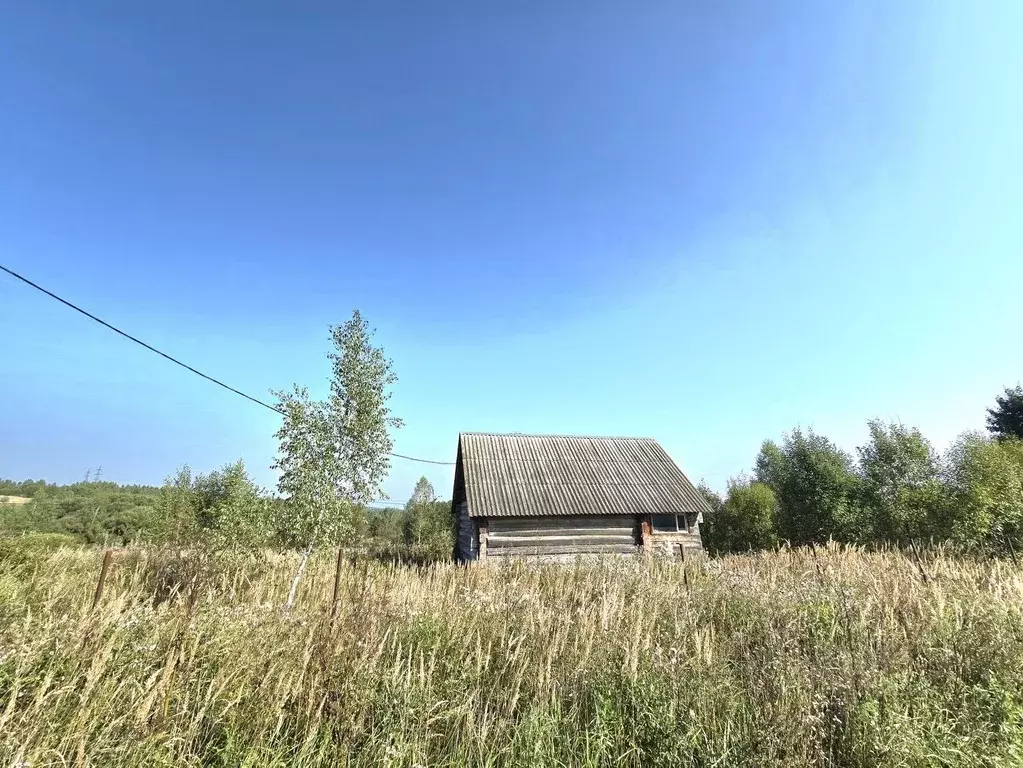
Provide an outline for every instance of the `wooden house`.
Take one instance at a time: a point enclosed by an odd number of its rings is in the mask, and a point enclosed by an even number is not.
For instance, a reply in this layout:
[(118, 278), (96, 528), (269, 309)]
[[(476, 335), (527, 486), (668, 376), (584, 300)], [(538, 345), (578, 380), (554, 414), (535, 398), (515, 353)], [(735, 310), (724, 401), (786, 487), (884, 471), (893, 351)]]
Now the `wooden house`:
[(452, 507), (458, 532), (457, 557), (460, 561), (488, 560), (516, 556), (562, 559), (584, 554), (635, 554), (645, 551), (681, 556), (702, 550), (699, 526), (709, 505), (656, 440), (644, 438), (462, 433), (458, 440)]

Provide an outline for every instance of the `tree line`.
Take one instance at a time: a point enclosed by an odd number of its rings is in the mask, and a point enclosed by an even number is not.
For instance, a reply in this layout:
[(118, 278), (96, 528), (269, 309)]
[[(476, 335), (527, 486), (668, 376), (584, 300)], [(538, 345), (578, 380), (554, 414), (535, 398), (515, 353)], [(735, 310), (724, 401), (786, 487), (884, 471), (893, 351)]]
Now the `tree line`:
[[(112, 482), (84, 482), (62, 485), (33, 480), (19, 481), (0, 479), (0, 530), (8, 534), (40, 533), (59, 534), (84, 543), (126, 543), (151, 533), (158, 527), (161, 489), (155, 486), (122, 485)], [(28, 503), (2, 503), (6, 497), (31, 498)]]
[[(169, 477), (162, 486), (122, 485), (107, 481), (60, 485), (40, 480), (17, 481), (0, 478), (0, 535), (48, 534), (52, 543), (77, 543), (121, 546), (132, 542), (161, 543), (229, 531), (236, 515), (247, 529), (261, 519), (265, 521), (259, 543), (270, 548), (285, 549), (295, 546), (294, 535), (279, 521), (288, 500), (270, 494), (252, 479), (241, 460), (207, 473), (195, 473), (186, 465)], [(424, 562), (451, 556), (451, 502), (440, 499), (425, 476), (418, 481), (408, 500), (386, 507), (359, 506), (351, 511), (352, 534), (345, 540), (349, 546), (386, 559)], [(30, 498), (29, 503), (3, 504), (5, 497)]]
[(941, 541), (1007, 554), (1023, 553), (1023, 386), (1005, 390), (987, 414), (987, 433), (964, 433), (941, 455), (917, 429), (878, 420), (868, 421), (869, 438), (852, 456), (813, 430), (796, 428), (780, 441), (765, 440), (749, 474), (731, 480), (723, 497), (706, 487), (701, 488), (712, 508), (701, 529), (706, 548), (713, 553), (768, 549), (786, 541), (792, 545), (816, 545), (831, 539), (858, 544), (887, 543), (898, 545)]

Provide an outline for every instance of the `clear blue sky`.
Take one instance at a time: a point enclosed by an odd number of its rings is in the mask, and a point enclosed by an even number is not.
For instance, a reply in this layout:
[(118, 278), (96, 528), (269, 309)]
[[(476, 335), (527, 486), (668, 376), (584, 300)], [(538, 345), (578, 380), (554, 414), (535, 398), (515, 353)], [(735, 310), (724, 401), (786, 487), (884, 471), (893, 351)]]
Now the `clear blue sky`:
[[(71, 3), (22, 0), (0, 8), (0, 261), (158, 346), (258, 397), (296, 381), (324, 391), (328, 327), (360, 308), (374, 325), (400, 376), (392, 406), (408, 423), (394, 441), (397, 451), (452, 461), (459, 430), (647, 435), (658, 438), (691, 477), (718, 486), (750, 465), (761, 441), (800, 424), (824, 432), (850, 451), (866, 436), (865, 419), (878, 416), (919, 426), (940, 448), (962, 430), (983, 427), (984, 407), (1023, 376), (1023, 2), (677, 2)], [(260, 481), (270, 486), (276, 416), (184, 372), (0, 274), (0, 476), (72, 481), (99, 464), (109, 480), (156, 483), (184, 461), (203, 471), (242, 456)], [(384, 490), (403, 500), (423, 470), (444, 496), (450, 493), (450, 470), (396, 462)]]

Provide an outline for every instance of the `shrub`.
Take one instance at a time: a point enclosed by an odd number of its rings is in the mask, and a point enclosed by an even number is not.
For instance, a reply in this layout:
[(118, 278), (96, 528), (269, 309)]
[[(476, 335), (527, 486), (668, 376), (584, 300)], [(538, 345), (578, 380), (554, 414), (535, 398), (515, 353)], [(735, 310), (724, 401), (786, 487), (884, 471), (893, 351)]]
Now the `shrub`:
[(708, 515), (708, 535), (704, 536), (704, 545), (712, 555), (772, 548), (778, 543), (775, 527), (775, 517), (777, 513), (777, 501), (773, 491), (766, 484), (739, 479), (730, 482), (727, 496), (717, 509)]
[(995, 440), (969, 434), (961, 438), (950, 452), (946, 470), (948, 497), (941, 524), (958, 541), (1003, 552), (1011, 548), (1019, 552), (1023, 551), (1023, 441), (1009, 437)]

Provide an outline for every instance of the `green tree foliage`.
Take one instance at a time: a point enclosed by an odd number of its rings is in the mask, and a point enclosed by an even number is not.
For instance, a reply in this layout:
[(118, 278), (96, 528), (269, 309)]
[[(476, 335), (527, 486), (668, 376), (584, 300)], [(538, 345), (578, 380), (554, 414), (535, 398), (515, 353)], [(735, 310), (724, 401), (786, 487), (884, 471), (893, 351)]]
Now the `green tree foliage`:
[(432, 560), (450, 559), (453, 546), (453, 536), (451, 506), (450, 501), (438, 501), (433, 487), (425, 477), (420, 477), (405, 508), (404, 527), (404, 540), (414, 558)]
[(1012, 437), (1023, 440), (1023, 386), (1018, 385), (1014, 388), (1005, 388), (1004, 395), (996, 397), (996, 407), (987, 409), (987, 428), (992, 435), (1000, 439)]
[(778, 507), (775, 495), (771, 488), (762, 482), (750, 482), (743, 479), (730, 481), (727, 496), (709, 516), (709, 535), (703, 536), (705, 546), (711, 554), (716, 554), (773, 548), (778, 542), (775, 527), (775, 519)]
[(260, 551), (270, 539), (272, 502), (247, 473), (242, 460), (208, 473), (194, 475), (187, 465), (168, 478), (161, 489), (158, 507), (160, 524), (154, 533), (154, 538), (172, 546), (179, 554), (171, 560), (174, 581), (185, 584), (191, 590), (201, 587), (212, 574)]
[(707, 502), (713, 512), (719, 511), (723, 503), (721, 496), (702, 481), (697, 487), (698, 491)]
[(961, 542), (1003, 551), (1010, 547), (1017, 552), (1023, 551), (1023, 441), (1013, 438), (990, 440), (976, 434), (967, 434), (959, 439), (948, 454), (945, 480), (949, 496), (944, 522), (949, 537)]
[(179, 544), (196, 545), (212, 550), (227, 552), (251, 549), (266, 544), (272, 534), (271, 501), (246, 472), (243, 461), (239, 460), (210, 473), (193, 475), (187, 464), (166, 481), (162, 489), (159, 507), (163, 538)]
[(757, 460), (755, 479), (771, 488), (777, 497), (776, 529), (779, 537), (795, 545), (821, 543), (847, 530), (850, 516), (850, 501), (856, 482), (850, 457), (823, 436), (798, 428), (785, 438), (780, 448), (771, 442), (765, 443)]
[(197, 514), (193, 492), (194, 482), (191, 468), (185, 464), (172, 475), (166, 478), (160, 491), (159, 506), (159, 517), (160, 523), (159, 538), (168, 543), (183, 542), (195, 536)]
[[(366, 542), (372, 555), (405, 561), (448, 559), (455, 539), (449, 501), (439, 501), (427, 478), (421, 477), (404, 508), (369, 509), (388, 468), (389, 428), (401, 425), (386, 406), (394, 379), (390, 362), (372, 342), (372, 331), (357, 311), (345, 325), (332, 328), (330, 397), (314, 401), (303, 387), (276, 396), (285, 417), (278, 436), (281, 497), (271, 498), (255, 485), (240, 462), (197, 476), (185, 465), (160, 488), (88, 482), (59, 486), (40, 480), (0, 480), (0, 535), (32, 533), (63, 541), (115, 544), (141, 540), (160, 540), (181, 545), (195, 562), (212, 564), (270, 543), (302, 551), (288, 604), (312, 550), (322, 544)], [(872, 419), (867, 443), (856, 449), (857, 463), (823, 436), (797, 428), (778, 442), (765, 440), (755, 461), (751, 480), (730, 481), (725, 499), (703, 484), (699, 489), (711, 508), (700, 527), (704, 545), (712, 554), (768, 548), (783, 539), (795, 545), (821, 543), (830, 538), (860, 542), (951, 541), (988, 550), (1023, 554), (1023, 441), (1017, 437), (1023, 418), (1023, 389), (1017, 385), (988, 410), (989, 437), (966, 434), (941, 458), (917, 429)], [(29, 503), (2, 503), (6, 496), (29, 498)]]
[(722, 540), (726, 534), (720, 519), (720, 514), (724, 503), (722, 497), (705, 483), (701, 481), (697, 487), (698, 492), (702, 495), (710, 508), (709, 512), (704, 514), (703, 520), (699, 528), (702, 543), (706, 551), (712, 554), (728, 552), (726, 542)]
[(4, 479), (0, 479), (0, 498), (7, 496), (27, 497), (31, 498), (44, 491), (54, 491), (60, 487), (55, 484), (49, 484), (44, 480), (33, 480), (17, 481)]
[(939, 470), (939, 457), (920, 431), (896, 423), (886, 424), (879, 420), (868, 421), (870, 441), (857, 449), (859, 460), (859, 481), (853, 538), (860, 540), (883, 540), (897, 542), (926, 539), (936, 533), (940, 539), (939, 523), (944, 497)]
[(390, 428), (401, 426), (400, 420), (391, 416), (387, 403), (390, 397), (389, 388), (396, 380), (390, 360), (372, 342), (373, 331), (357, 310), (346, 324), (331, 328), (332, 349), (328, 356), (333, 366), (328, 400), (312, 401), (306, 388), (295, 386), (291, 392), (276, 392), (277, 406), (285, 416), (278, 432), (279, 456), (274, 467), (280, 471), (278, 490), (289, 502), (281, 507), (280, 529), (304, 551), (286, 605), (293, 605), (295, 590), (311, 552), (322, 544), (350, 541), (357, 530), (359, 513), (377, 493), (389, 467)]
[(160, 493), (157, 487), (132, 485), (122, 486), (112, 482), (84, 482), (61, 486), (40, 481), (15, 482), (3, 479), (0, 483), (0, 499), (10, 496), (31, 497), (30, 503), (12, 504), (0, 503), (0, 530), (9, 534), (40, 533), (66, 534), (86, 543), (121, 544), (149, 536), (159, 528), (160, 523), (157, 509)]
[(395, 546), (404, 542), (405, 536), (405, 510), (400, 507), (388, 507), (384, 508), (373, 508), (367, 509), (366, 520), (366, 534), (371, 551)]
[(227, 550), (234, 549), (255, 539), (266, 542), (269, 500), (246, 473), (242, 461), (209, 473), (196, 475), (186, 466), (167, 479), (162, 487), (132, 485), (124, 486), (111, 482), (85, 482), (62, 486), (36, 481), (0, 481), (0, 486), (11, 495), (30, 496), (32, 502), (21, 504), (0, 504), (0, 531), (10, 534), (39, 533), (68, 534), (82, 542), (107, 545), (124, 544), (138, 540), (172, 542), (190, 545), (198, 541)]
[(776, 495), (781, 492), (783, 482), (787, 476), (788, 466), (786, 454), (778, 444), (771, 440), (765, 440), (762, 444), (761, 449), (755, 461), (754, 470), (754, 481), (768, 485)]
[[(710, 489), (702, 489), (713, 510), (701, 530), (706, 547), (714, 553), (766, 547), (774, 535), (795, 545), (820, 543), (829, 538), (863, 543), (945, 541), (996, 551), (1023, 553), (1023, 441), (1002, 433), (992, 440), (976, 433), (963, 436), (943, 459), (917, 429), (873, 420), (869, 422), (870, 440), (858, 448), (855, 468), (849, 457), (821, 435), (796, 429), (779, 443), (765, 440), (754, 464), (753, 483), (732, 483), (723, 502)], [(762, 512), (772, 505), (758, 484), (773, 490), (776, 503), (772, 516)]]

